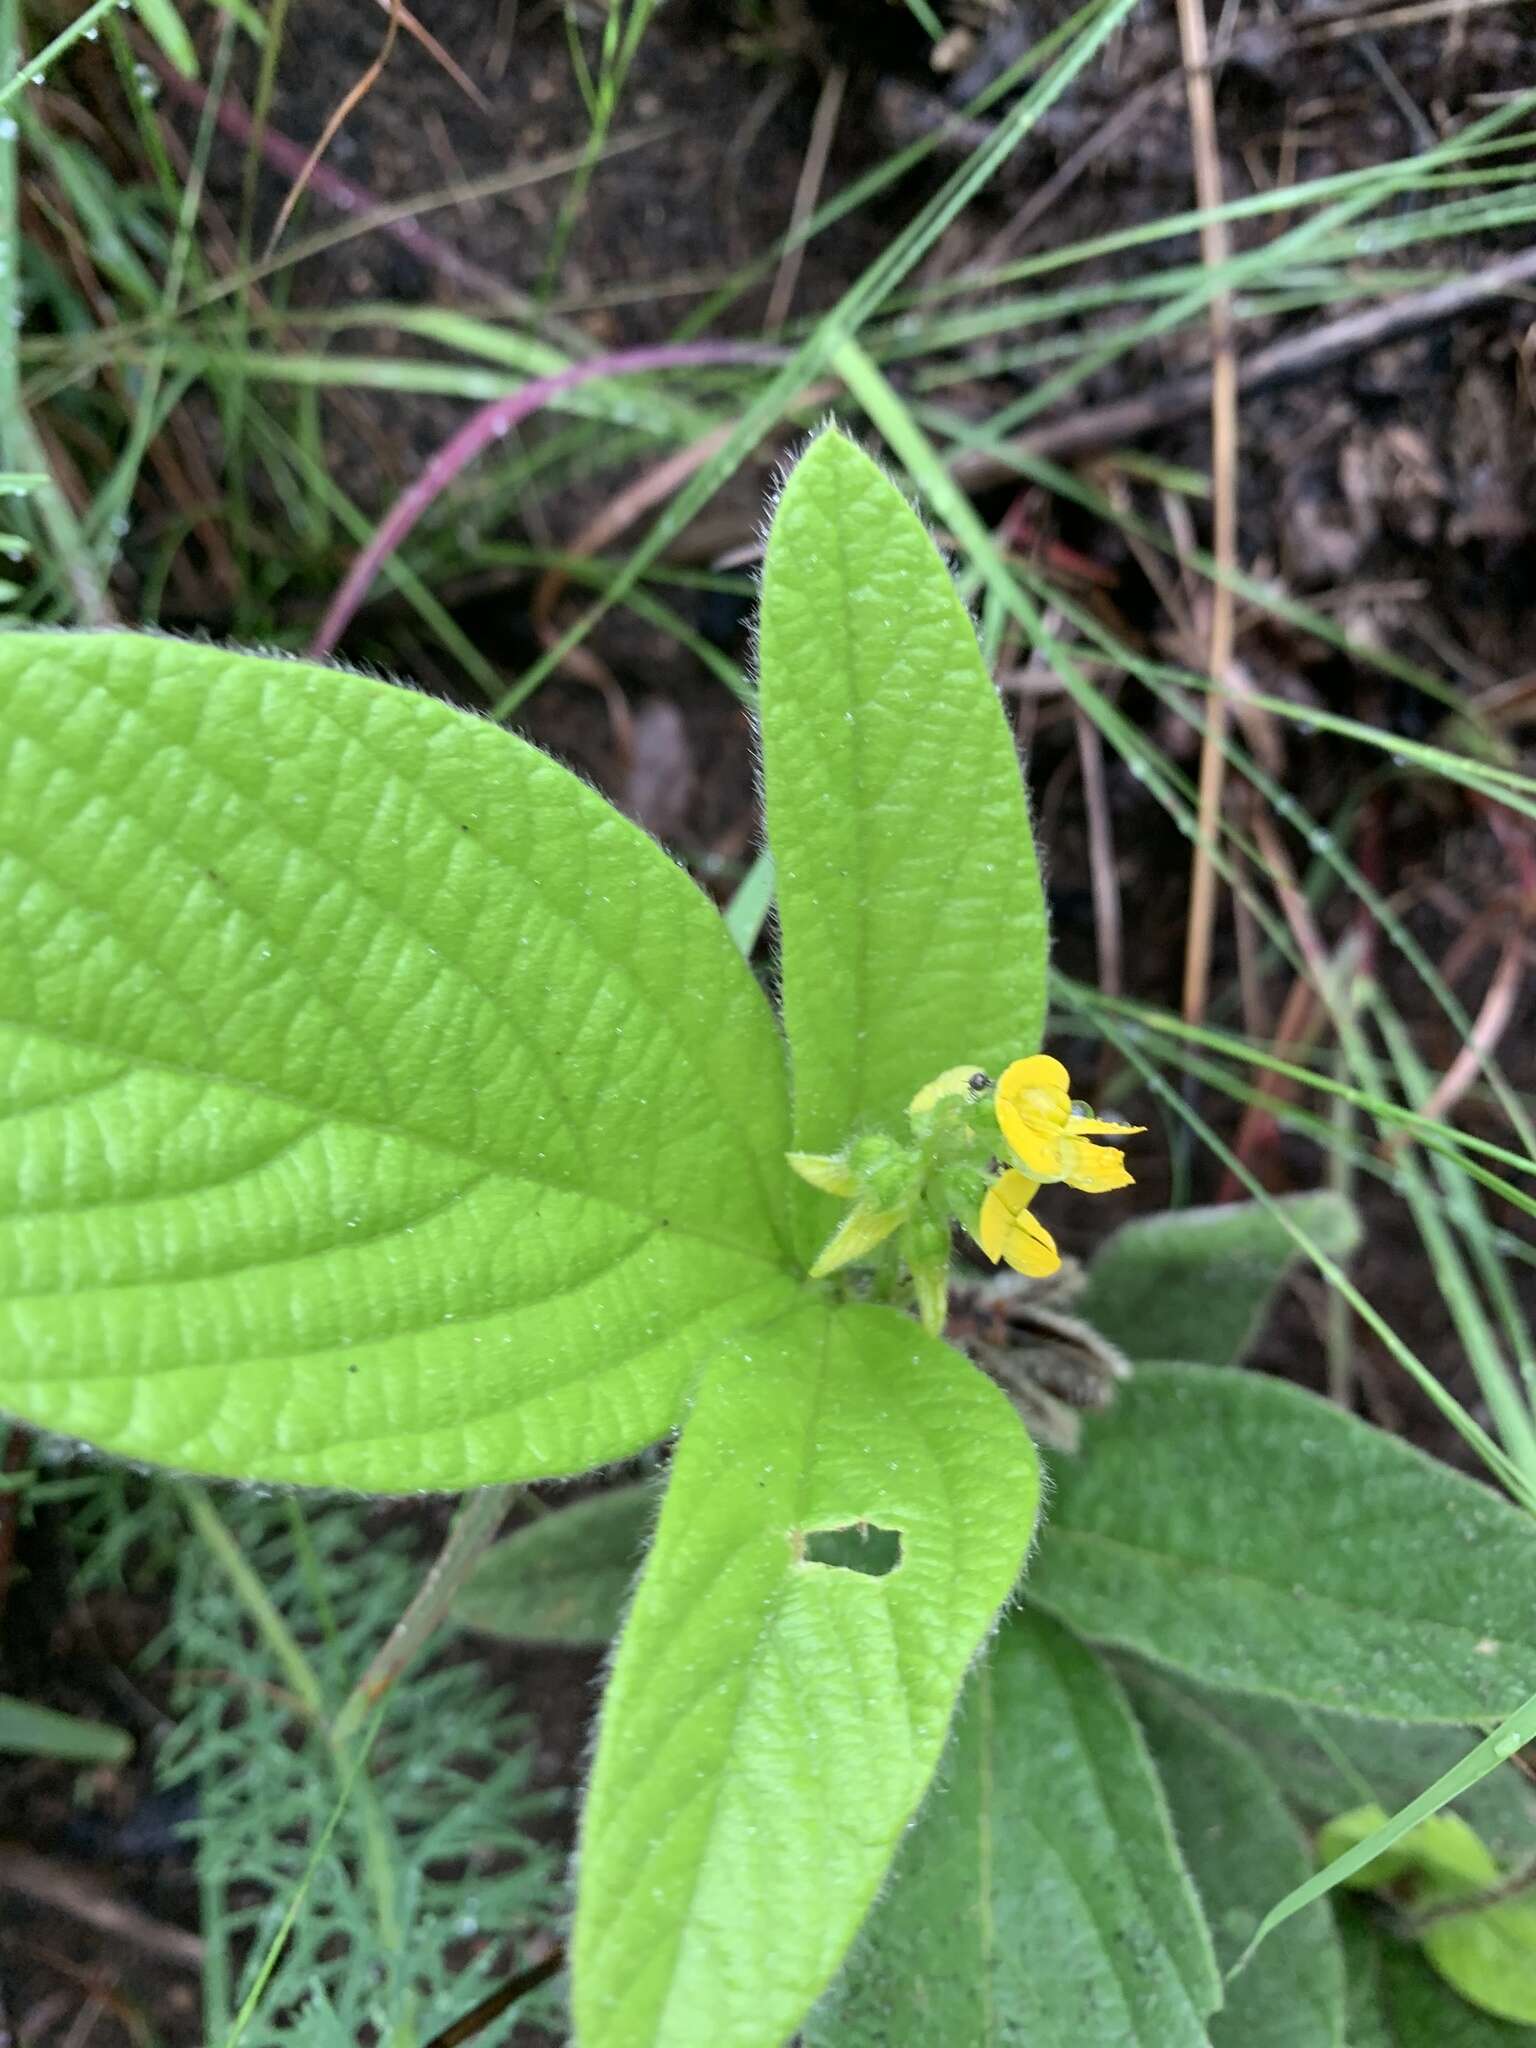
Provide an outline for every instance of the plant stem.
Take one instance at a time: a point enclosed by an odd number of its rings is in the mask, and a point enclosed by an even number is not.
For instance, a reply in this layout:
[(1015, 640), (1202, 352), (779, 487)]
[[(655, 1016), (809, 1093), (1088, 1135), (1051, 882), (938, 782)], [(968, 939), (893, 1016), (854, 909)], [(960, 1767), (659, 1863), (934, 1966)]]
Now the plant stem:
[(482, 1488), (467, 1495), (457, 1512), (442, 1549), (408, 1607), (358, 1681), (331, 1725), (331, 1740), (344, 1746), (354, 1738), (366, 1719), (411, 1664), (440, 1625), (465, 1579), (496, 1533), (518, 1490), (512, 1486)]

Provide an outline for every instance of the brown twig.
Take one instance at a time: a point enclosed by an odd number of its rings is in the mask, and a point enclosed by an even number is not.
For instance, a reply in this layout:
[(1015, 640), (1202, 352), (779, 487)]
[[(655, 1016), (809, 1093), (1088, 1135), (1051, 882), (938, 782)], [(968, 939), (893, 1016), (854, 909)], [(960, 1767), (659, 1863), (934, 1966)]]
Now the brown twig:
[(1119, 885), (1116, 870), (1113, 832), (1106, 787), (1102, 740), (1097, 727), (1082, 709), (1074, 705), (1074, 718), (1084, 791), (1095, 935), (1098, 988), (1107, 996), (1118, 996), (1122, 989), (1122, 929)]
[[(1445, 1120), (1493, 1058), (1517, 1007), (1529, 944), (1524, 933), (1516, 928), (1507, 936), (1494, 972), (1467, 1039), (1419, 1110), (1424, 1118)], [(1401, 1131), (1388, 1140), (1384, 1149), (1389, 1155), (1411, 1140), (1408, 1131)]]
[[(403, 3), (400, 7), (400, 26), (420, 45), (466, 97), (470, 99), (482, 113), (491, 114), (491, 105), (486, 96), (440, 42)], [(378, 4), (387, 11), (391, 9), (392, 0), (378, 0)]]
[(827, 73), (818, 99), (793, 201), (784, 251), (770, 292), (765, 317), (765, 327), (770, 333), (781, 327), (788, 316), (807, 246), (798, 233), (815, 209), (840, 114), (848, 75), (846, 66), (834, 65)]
[[(1535, 245), (1473, 275), (1399, 297), (1285, 338), (1235, 361), (1236, 383), (1242, 397), (1314, 373), (1342, 358), (1371, 351), (1409, 334), (1456, 320), (1474, 308), (1514, 294), (1536, 282)], [(954, 478), (970, 492), (987, 488), (1019, 475), (1020, 465), (1007, 451), (1062, 460), (1138, 439), (1159, 428), (1193, 416), (1210, 405), (1214, 386), (1210, 368), (1174, 378), (1134, 397), (1067, 413), (1027, 432), (998, 451), (976, 449), (959, 452), (948, 465)]]
[(389, 14), (383, 41), (376, 57), (344, 95), (329, 117), (281, 206), (267, 243), (266, 254), (270, 256), (278, 243), (297, 204), (318, 165), (354, 108), (367, 96), (382, 75), (397, 39), (401, 13), (401, 0), (389, 0)]
[(46, 1857), (18, 1844), (0, 1842), (0, 1887), (46, 1906), (179, 1967), (200, 1971), (205, 1955), (201, 1937), (185, 1929), (159, 1921), (104, 1887), (94, 1874)]
[[(1186, 1023), (1200, 1023), (1207, 1003), (1218, 878), (1213, 856), (1221, 813), (1226, 766), (1225, 746), (1229, 717), (1228, 679), (1234, 644), (1234, 608), (1231, 580), (1237, 549), (1237, 381), (1231, 295), (1224, 289), (1212, 293), (1209, 312), (1212, 359), (1211, 405), (1214, 580), (1210, 592), (1210, 619), (1206, 666), (1212, 688), (1201, 744), (1196, 841), (1193, 853), (1181, 1009)], [(1198, 205), (1209, 217), (1200, 231), (1202, 258), (1208, 270), (1220, 271), (1228, 262), (1230, 247), (1226, 222), (1219, 214), (1224, 195), (1217, 135), (1204, 0), (1177, 0), (1180, 38), (1185, 71)]]
[(564, 1945), (557, 1945), (548, 1956), (506, 1981), (469, 2011), (432, 2039), (426, 2048), (458, 2048), (488, 2027), (517, 2001), (554, 1977), (566, 1962)]

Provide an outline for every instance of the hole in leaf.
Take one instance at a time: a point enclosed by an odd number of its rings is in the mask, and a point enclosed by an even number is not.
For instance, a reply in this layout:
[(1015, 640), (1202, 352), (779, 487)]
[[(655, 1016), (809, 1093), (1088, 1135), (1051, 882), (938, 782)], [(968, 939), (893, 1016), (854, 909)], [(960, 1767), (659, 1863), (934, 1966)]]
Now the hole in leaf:
[(902, 1542), (900, 1531), (862, 1522), (842, 1527), (805, 1532), (803, 1539), (803, 1562), (844, 1570), (876, 1578), (887, 1576), (899, 1567), (902, 1560)]

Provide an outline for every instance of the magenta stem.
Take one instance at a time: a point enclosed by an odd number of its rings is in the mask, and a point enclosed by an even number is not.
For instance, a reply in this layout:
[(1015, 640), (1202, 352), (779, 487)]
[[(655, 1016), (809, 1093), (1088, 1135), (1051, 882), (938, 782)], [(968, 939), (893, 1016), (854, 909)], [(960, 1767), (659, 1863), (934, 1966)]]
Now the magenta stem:
[(640, 347), (574, 363), (479, 408), (430, 458), (414, 482), (396, 499), (354, 561), (332, 599), (306, 651), (313, 660), (328, 656), (364, 601), (382, 563), (397, 550), (433, 502), (487, 446), (527, 420), (558, 395), (600, 378), (661, 369), (719, 364), (781, 361), (782, 351), (725, 342), (689, 342)]

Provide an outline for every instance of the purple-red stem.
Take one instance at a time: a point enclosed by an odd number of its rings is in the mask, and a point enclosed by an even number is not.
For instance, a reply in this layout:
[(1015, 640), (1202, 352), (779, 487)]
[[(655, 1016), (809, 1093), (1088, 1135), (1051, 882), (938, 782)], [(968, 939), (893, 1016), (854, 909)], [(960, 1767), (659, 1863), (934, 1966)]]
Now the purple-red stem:
[(415, 481), (397, 498), (362, 549), (330, 603), (306, 653), (316, 660), (329, 655), (363, 602), (382, 563), (396, 551), (431, 504), (488, 445), (528, 419), (556, 396), (596, 379), (637, 372), (728, 363), (781, 361), (782, 351), (726, 342), (691, 342), (640, 347), (574, 363), (479, 408), (428, 461)]

